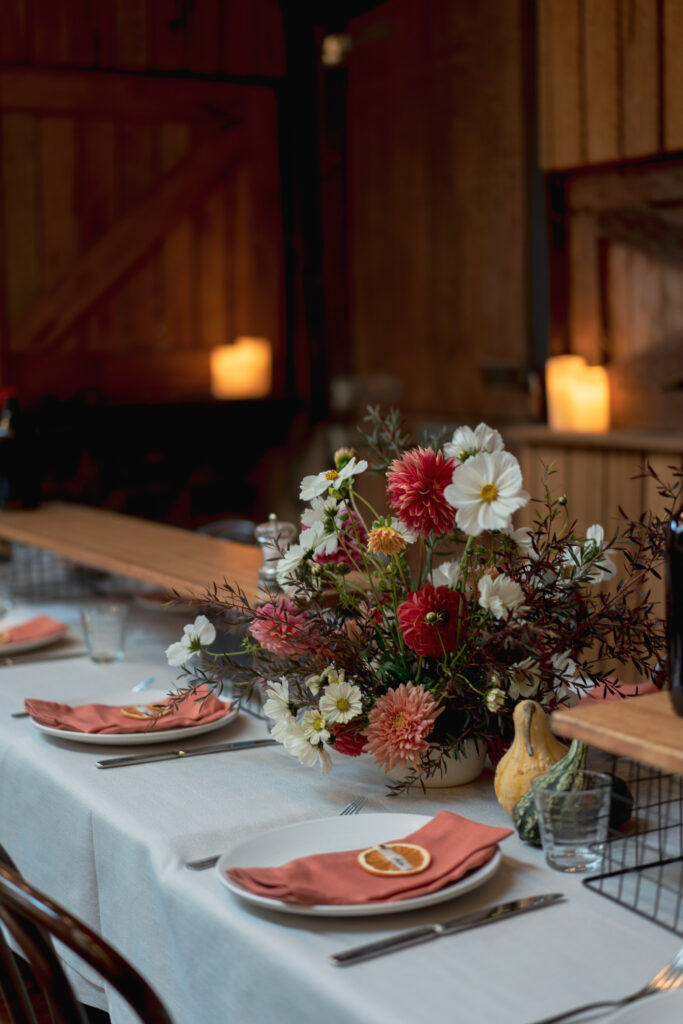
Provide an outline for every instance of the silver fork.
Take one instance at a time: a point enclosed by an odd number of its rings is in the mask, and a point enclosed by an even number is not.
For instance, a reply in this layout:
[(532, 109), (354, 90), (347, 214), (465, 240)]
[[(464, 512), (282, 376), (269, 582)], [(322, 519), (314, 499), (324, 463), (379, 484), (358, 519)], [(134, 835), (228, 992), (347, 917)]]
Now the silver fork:
[[(202, 859), (186, 862), (185, 867), (191, 870), (200, 871), (213, 867), (220, 859), (220, 855), (215, 855)], [(367, 798), (359, 795), (343, 807), (339, 814), (340, 816), (347, 815), (356, 814), (366, 802)]]
[(533, 1022), (533, 1024), (557, 1024), (562, 1021), (568, 1020), (576, 1015), (604, 1008), (619, 1008), (642, 998), (658, 992), (676, 990), (683, 985), (683, 946), (667, 965), (660, 970), (646, 985), (629, 995), (618, 1000), (597, 1002), (582, 1005), (556, 1015)]

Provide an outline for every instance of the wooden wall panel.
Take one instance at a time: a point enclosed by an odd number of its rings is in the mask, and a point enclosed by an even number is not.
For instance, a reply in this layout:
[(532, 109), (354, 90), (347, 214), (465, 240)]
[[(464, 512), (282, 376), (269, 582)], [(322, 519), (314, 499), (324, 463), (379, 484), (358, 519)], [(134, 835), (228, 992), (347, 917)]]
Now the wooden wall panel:
[(4, 207), (5, 295), (7, 310), (7, 321), (10, 327), (16, 325), (38, 295), (42, 287), (42, 257), (39, 228), (39, 176), (38, 125), (36, 119), (22, 115), (7, 115), (2, 118)]
[(683, 4), (678, 0), (663, 0), (663, 36), (664, 44), (663, 63), (664, 147), (668, 150), (683, 149), (683, 63), (680, 58), (683, 51)]
[(350, 23), (353, 44), (349, 67), (348, 118), (348, 240), (351, 281), (351, 332), (355, 373), (368, 376), (391, 375), (403, 390), (401, 405), (407, 412), (495, 418), (525, 416), (528, 409), (511, 388), (488, 388), (486, 375), (491, 367), (523, 370), (528, 361), (524, 132), (522, 92), (522, 29), (520, 5), (490, 0), (472, 6), (440, 0), (425, 6), (405, 0), (392, 0)]
[(546, 170), (560, 170), (595, 163), (641, 157), (683, 147), (683, 104), (680, 87), (680, 50), (683, 31), (680, 0), (536, 0), (538, 28), (537, 76), (539, 85), (540, 163)]
[(618, 0), (601, 0), (597, 3), (588, 1), (583, 8), (582, 37), (585, 67), (583, 98), (585, 122), (585, 159), (592, 163), (611, 159), (619, 148), (619, 65), (617, 31)]
[(623, 139), (621, 156), (636, 157), (652, 154), (660, 150), (659, 121), (659, 69), (658, 6), (651, 0), (630, 0), (622, 4), (620, 45), (623, 64), (622, 80), (623, 124), (622, 131)]

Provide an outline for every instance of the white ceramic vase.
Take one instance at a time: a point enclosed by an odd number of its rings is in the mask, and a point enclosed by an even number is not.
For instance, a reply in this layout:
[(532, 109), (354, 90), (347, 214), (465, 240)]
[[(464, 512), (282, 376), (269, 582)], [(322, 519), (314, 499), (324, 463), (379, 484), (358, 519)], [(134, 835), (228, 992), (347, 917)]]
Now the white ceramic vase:
[[(434, 757), (437, 768), (428, 776), (423, 777), (424, 788), (442, 788), (463, 785), (473, 781), (479, 777), (483, 770), (487, 754), (486, 745), (483, 741), (476, 742), (470, 738), (464, 742), (459, 758), (452, 755), (445, 758)], [(406, 769), (398, 766), (385, 772), (386, 776), (393, 781), (400, 782), (406, 775)], [(440, 771), (439, 764), (444, 765), (444, 770)], [(413, 785), (421, 785), (417, 779)]]

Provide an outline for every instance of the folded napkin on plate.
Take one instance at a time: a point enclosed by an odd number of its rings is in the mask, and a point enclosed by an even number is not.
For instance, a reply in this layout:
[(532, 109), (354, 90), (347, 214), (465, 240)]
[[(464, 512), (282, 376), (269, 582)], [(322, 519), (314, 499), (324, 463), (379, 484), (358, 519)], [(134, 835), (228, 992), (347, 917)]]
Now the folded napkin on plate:
[(33, 641), (67, 632), (68, 626), (46, 615), (39, 615), (27, 621), (0, 631), (0, 647), (4, 644)]
[[(25, 699), (25, 709), (36, 722), (49, 727), (72, 732), (100, 734), (137, 733), (151, 731), (171, 730), (211, 722), (227, 715), (231, 708), (231, 704), (220, 700), (206, 687), (199, 687), (195, 694), (189, 694), (176, 706), (176, 710), (154, 720), (129, 718), (123, 715), (119, 706), (99, 704), (86, 704), (73, 707), (69, 705), (34, 699)], [(154, 703), (168, 705), (170, 698)], [(135, 701), (131, 699), (131, 706), (135, 706)]]
[(359, 850), (313, 855), (293, 860), (281, 866), (268, 868), (229, 868), (225, 874), (235, 883), (251, 893), (289, 903), (341, 905), (388, 902), (425, 895), (448, 886), (489, 861), (494, 854), (498, 843), (511, 834), (513, 830), (480, 824), (448, 811), (442, 811), (423, 827), (408, 836), (395, 838), (385, 837), (384, 842), (406, 841), (419, 844), (431, 853), (431, 864), (422, 873), (405, 876), (382, 876), (367, 873), (357, 861)]

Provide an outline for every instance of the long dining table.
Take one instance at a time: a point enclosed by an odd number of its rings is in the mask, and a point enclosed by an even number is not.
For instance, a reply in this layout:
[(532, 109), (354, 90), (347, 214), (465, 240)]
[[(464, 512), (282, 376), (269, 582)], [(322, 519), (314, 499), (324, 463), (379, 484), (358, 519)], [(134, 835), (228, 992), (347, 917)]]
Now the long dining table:
[[(167, 609), (154, 610), (132, 600), (125, 660), (101, 665), (83, 656), (0, 664), (0, 838), (27, 879), (105, 936), (154, 986), (177, 1024), (292, 1022), (298, 1024), (399, 1024), (416, 1021), (527, 1023), (583, 1001), (621, 996), (649, 979), (681, 946), (678, 936), (583, 886), (582, 877), (550, 870), (541, 850), (524, 845), (514, 833), (501, 843), (501, 867), (482, 886), (436, 906), (386, 915), (350, 917), (300, 916), (258, 907), (241, 899), (223, 885), (215, 870), (191, 871), (184, 864), (283, 825), (335, 816), (353, 795), (368, 798), (361, 813), (435, 814), (444, 808), (483, 823), (505, 827), (511, 823), (495, 799), (490, 768), (475, 782), (455, 788), (416, 790), (391, 797), (380, 769), (368, 758), (336, 757), (330, 775), (302, 766), (279, 745), (100, 771), (95, 762), (126, 750), (47, 736), (28, 718), (14, 717), (27, 698), (93, 700), (153, 675), (156, 687), (172, 689), (178, 674), (166, 664), (165, 647), (179, 637), (188, 618)], [(567, 899), (553, 906), (342, 969), (329, 962), (330, 955), (358, 944), (508, 900), (548, 892), (562, 892)], [(113, 1024), (126, 1024), (134, 1018), (122, 1001), (65, 952), (72, 979), (82, 1000), (109, 1011)], [(186, 742), (187, 749), (224, 740), (266, 737), (265, 721), (243, 712), (229, 724)], [(46, 613), (78, 630), (78, 601), (15, 607), (12, 616)], [(173, 740), (134, 748), (135, 752), (174, 749)]]

